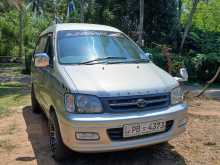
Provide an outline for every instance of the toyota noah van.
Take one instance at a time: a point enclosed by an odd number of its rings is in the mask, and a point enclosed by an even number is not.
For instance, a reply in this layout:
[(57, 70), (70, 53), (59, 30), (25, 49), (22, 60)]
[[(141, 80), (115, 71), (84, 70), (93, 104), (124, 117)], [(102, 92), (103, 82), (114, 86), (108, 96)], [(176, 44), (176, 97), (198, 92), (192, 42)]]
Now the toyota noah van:
[(144, 52), (126, 34), (115, 28), (103, 25), (85, 24), (56, 24), (46, 29), (40, 36), (32, 60), (31, 74), (32, 80), (32, 106), (35, 113), (43, 110), (49, 120), (49, 124), (50, 148), (55, 159), (60, 160), (65, 158), (71, 150), (78, 152), (90, 153), (115, 151), (136, 148), (166, 142), (171, 139), (184, 132), (187, 121), (187, 106), (183, 101), (183, 95), (178, 81), (183, 81), (188, 78), (186, 74), (181, 74), (183, 77), (173, 77), (165, 71), (154, 64), (150, 59), (148, 52)]

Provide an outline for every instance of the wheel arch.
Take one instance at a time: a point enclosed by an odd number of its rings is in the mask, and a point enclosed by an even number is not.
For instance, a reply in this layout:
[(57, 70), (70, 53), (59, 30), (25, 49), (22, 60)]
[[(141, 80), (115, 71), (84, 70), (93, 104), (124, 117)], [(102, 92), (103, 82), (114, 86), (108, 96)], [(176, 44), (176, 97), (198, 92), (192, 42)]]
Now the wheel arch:
[(50, 117), (52, 113), (55, 113), (56, 115), (56, 113), (55, 109), (53, 105), (51, 105), (49, 109), (49, 115), (48, 113), (49, 117)]

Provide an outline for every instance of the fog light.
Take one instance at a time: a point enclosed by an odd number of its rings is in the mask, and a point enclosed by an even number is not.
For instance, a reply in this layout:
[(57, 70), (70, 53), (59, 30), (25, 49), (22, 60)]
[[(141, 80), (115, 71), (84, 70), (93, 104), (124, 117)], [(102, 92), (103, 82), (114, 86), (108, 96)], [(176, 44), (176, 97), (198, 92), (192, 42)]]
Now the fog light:
[(79, 140), (99, 140), (99, 137), (98, 133), (90, 132), (76, 132), (76, 139)]
[(183, 118), (185, 119), (180, 120), (178, 126), (179, 127), (185, 126), (187, 123), (187, 118)]

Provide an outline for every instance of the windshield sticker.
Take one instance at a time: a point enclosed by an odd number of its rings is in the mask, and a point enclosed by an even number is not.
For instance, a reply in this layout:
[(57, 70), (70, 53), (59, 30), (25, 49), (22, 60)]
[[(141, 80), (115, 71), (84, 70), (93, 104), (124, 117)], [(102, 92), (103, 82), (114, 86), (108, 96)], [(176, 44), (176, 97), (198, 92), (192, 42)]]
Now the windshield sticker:
[(98, 31), (97, 31), (63, 31), (58, 33), (59, 37), (72, 37), (87, 36), (103, 36), (118, 37), (122, 37), (122, 34), (115, 32)]

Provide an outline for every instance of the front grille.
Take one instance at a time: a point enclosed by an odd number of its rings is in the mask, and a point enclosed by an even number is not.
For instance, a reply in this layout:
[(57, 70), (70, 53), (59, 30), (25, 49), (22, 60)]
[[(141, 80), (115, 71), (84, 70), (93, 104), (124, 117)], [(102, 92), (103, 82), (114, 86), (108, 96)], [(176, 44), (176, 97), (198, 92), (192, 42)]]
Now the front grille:
[(170, 97), (169, 93), (163, 93), (161, 94), (155, 94), (140, 96), (133, 96), (114, 98), (109, 98), (106, 103), (109, 109), (116, 112), (126, 111), (141, 110), (139, 109), (146, 110), (157, 109), (166, 107), (169, 105), (170, 101)]
[(123, 128), (116, 128), (108, 129), (107, 131), (108, 135), (112, 141), (121, 141), (134, 139), (143, 138), (149, 137), (163, 133), (168, 132), (171, 128), (173, 124), (173, 120), (170, 120), (166, 122), (166, 129), (162, 132), (153, 133), (139, 136), (124, 138), (123, 135)]

